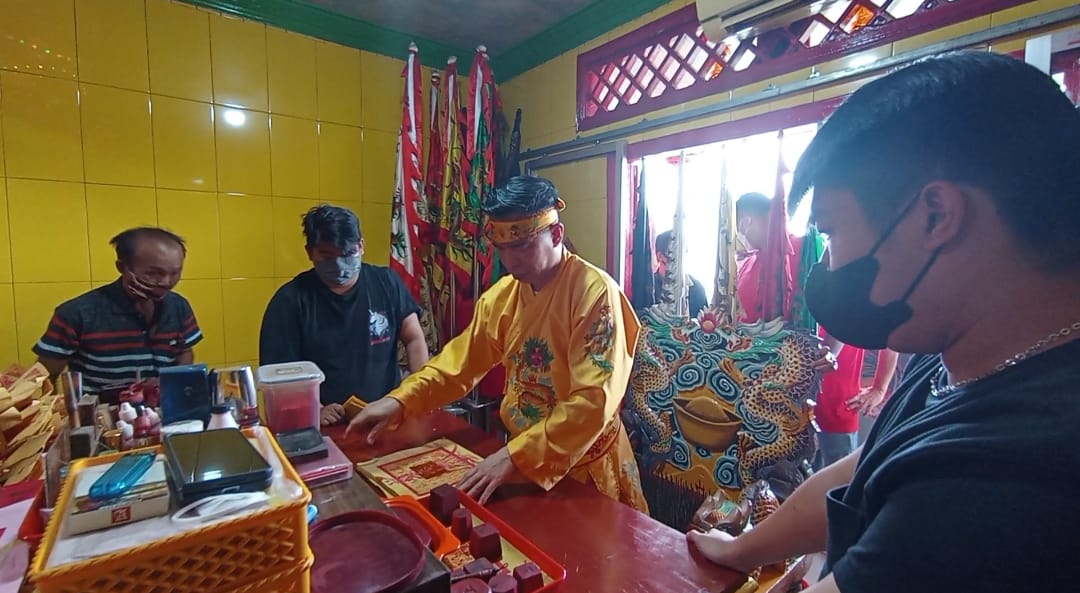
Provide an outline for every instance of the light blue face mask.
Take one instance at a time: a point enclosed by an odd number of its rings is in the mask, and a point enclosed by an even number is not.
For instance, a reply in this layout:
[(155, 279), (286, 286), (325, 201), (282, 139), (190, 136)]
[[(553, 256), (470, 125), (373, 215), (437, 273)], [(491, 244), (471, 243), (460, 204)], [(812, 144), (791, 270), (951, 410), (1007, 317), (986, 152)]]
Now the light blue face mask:
[(322, 260), (315, 263), (314, 268), (317, 275), (326, 283), (332, 286), (342, 286), (347, 284), (355, 278), (361, 268), (361, 260), (359, 255), (349, 255), (330, 259)]

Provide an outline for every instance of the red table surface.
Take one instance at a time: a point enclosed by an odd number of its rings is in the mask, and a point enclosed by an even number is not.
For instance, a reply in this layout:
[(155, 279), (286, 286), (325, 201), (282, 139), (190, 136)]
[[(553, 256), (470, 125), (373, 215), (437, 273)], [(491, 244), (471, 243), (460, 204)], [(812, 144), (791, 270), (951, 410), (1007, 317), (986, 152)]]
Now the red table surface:
[[(488, 504), (491, 511), (534, 543), (567, 569), (567, 579), (562, 589), (563, 593), (597, 593), (634, 592), (651, 593), (734, 592), (746, 581), (743, 575), (711, 564), (689, 549), (684, 534), (597, 492), (593, 487), (567, 478), (549, 492), (516, 488)], [(500, 441), (451, 414), (439, 411), (429, 415), (409, 420), (393, 433), (384, 433), (374, 447), (368, 446), (363, 438), (353, 435), (345, 441), (343, 427), (339, 426), (324, 429), (352, 461), (359, 462), (445, 437), (486, 457), (503, 446)]]

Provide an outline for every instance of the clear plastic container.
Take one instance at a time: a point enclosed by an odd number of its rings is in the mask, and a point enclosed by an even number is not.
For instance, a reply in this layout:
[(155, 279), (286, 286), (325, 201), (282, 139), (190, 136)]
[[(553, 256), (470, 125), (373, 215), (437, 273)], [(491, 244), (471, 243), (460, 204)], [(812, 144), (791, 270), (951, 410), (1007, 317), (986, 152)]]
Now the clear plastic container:
[(260, 366), (256, 373), (257, 384), (263, 395), (263, 404), (268, 427), (274, 434), (320, 426), (320, 386), (325, 377), (317, 365), (308, 361), (295, 362)]

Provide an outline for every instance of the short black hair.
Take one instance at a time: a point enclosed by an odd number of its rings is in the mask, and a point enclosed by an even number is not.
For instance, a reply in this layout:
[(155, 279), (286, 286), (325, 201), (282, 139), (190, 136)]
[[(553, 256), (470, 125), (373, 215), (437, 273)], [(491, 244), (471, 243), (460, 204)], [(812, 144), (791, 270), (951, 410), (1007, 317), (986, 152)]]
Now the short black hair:
[(517, 176), (509, 179), (505, 186), (497, 189), (489, 194), (482, 205), (483, 211), (490, 217), (496, 219), (510, 219), (528, 216), (555, 207), (559, 200), (559, 194), (554, 184), (547, 179), (531, 176)]
[(772, 199), (761, 193), (755, 192), (752, 192), (741, 195), (736, 203), (736, 217), (740, 218), (745, 215), (768, 215), (771, 209)]
[(311, 208), (302, 218), (302, 226), (307, 246), (312, 246), (323, 243), (328, 243), (340, 248), (346, 247), (358, 243), (362, 238), (359, 220), (350, 209), (324, 204), (319, 206)]
[(138, 242), (142, 239), (154, 239), (173, 242), (178, 245), (185, 257), (187, 253), (185, 240), (175, 233), (159, 227), (142, 226), (124, 230), (110, 240), (110, 244), (115, 248), (117, 259), (124, 264), (131, 264), (137, 248)]
[(985, 51), (961, 51), (926, 58), (861, 87), (838, 108), (819, 131), (799, 161), (793, 179), (791, 211), (811, 186), (851, 190), (871, 222), (883, 228), (926, 183), (939, 179), (979, 188), (990, 195), (1003, 221), (1018, 243), (1048, 270), (1068, 270), (1080, 266), (1080, 235), (1074, 231), (1080, 208), (1080, 113), (1050, 77), (1029, 64), (1008, 56)]

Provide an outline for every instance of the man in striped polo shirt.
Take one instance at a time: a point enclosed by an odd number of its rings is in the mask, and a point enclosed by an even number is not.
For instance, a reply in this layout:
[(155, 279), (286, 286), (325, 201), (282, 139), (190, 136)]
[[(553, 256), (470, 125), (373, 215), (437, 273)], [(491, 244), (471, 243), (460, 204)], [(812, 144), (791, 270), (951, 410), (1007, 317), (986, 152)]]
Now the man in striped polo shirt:
[(188, 301), (172, 290), (180, 279), (187, 248), (182, 238), (164, 229), (153, 227), (140, 227), (124, 231), (111, 240), (117, 255), (116, 266), (121, 275), (116, 281), (83, 294), (58, 306), (45, 333), (32, 349), (54, 379), (66, 368), (82, 373), (84, 392), (100, 395), (104, 401), (115, 403), (119, 391), (134, 382), (139, 375), (144, 378), (156, 377), (158, 368), (193, 363), (193, 347), (203, 336)]

